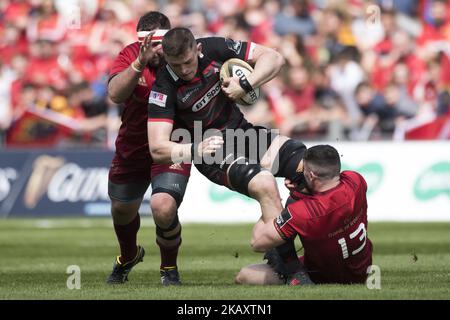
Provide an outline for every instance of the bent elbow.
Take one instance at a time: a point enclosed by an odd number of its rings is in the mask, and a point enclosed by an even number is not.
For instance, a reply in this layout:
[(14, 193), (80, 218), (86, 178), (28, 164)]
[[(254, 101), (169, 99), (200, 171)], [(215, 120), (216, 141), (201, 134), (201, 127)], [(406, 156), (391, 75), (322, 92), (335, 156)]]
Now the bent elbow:
[(254, 238), (253, 238), (251, 242), (251, 246), (253, 251), (256, 252), (264, 252), (267, 250), (265, 250), (264, 246), (260, 245), (262, 244)]
[(163, 164), (169, 163), (167, 159), (167, 157), (164, 151), (164, 147), (163, 146), (155, 145), (157, 146), (152, 146), (152, 143), (150, 143), (150, 154), (154, 163)]
[(108, 92), (108, 96), (111, 101), (115, 104), (120, 104), (124, 102), (122, 99), (120, 99), (117, 97), (109, 93)]
[(150, 154), (152, 158), (153, 162), (157, 163), (161, 163), (162, 160), (161, 153), (158, 148), (154, 148), (150, 147)]
[(120, 97), (120, 95), (115, 84), (116, 80), (115, 78), (112, 78), (108, 84), (107, 91), (108, 97), (113, 103), (118, 104), (124, 103), (126, 100), (126, 98)]
[(276, 58), (275, 60), (277, 64), (279, 70), (281, 70), (281, 69), (286, 63), (286, 61), (282, 54), (276, 51), (275, 52)]

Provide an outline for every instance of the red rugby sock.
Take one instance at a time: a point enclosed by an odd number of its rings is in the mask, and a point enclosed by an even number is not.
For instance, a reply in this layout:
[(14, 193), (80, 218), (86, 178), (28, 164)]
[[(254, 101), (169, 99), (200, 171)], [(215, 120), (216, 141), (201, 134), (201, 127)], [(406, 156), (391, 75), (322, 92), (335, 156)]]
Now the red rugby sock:
[(123, 263), (129, 262), (135, 258), (137, 254), (137, 233), (140, 227), (140, 217), (139, 212), (134, 219), (130, 223), (126, 225), (120, 225), (114, 224), (115, 232), (119, 243), (121, 256), (120, 257), (120, 262)]

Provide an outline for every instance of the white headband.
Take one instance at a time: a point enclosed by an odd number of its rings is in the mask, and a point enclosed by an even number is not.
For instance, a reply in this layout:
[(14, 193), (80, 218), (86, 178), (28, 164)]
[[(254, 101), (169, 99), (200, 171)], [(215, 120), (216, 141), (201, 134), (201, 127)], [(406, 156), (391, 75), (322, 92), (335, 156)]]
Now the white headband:
[[(151, 38), (151, 41), (154, 42), (161, 42), (164, 36), (169, 30), (165, 29), (157, 29)], [(137, 32), (138, 41), (141, 42), (145, 41), (144, 40), (148, 35), (151, 31), (141, 31)]]

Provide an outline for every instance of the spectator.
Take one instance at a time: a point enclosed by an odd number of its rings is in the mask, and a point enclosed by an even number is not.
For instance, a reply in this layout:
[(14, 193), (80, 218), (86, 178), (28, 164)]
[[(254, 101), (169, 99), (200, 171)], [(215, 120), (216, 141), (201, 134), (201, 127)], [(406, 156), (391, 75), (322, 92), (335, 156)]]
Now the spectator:
[(317, 128), (323, 132), (325, 139), (331, 140), (342, 139), (344, 138), (347, 130), (351, 123), (343, 102), (339, 95), (330, 86), (330, 80), (324, 68), (316, 70), (314, 77), (314, 82), (316, 87), (315, 94), (315, 102), (313, 110), (311, 112), (313, 115), (313, 119), (315, 119)]
[(21, 29), (11, 22), (7, 22), (3, 28), (0, 27), (0, 52), (2, 53), (1, 58), (4, 63), (10, 64), (13, 56), (20, 54), (26, 54), (28, 51), (28, 43)]
[(336, 92), (337, 92), (344, 103), (347, 112), (353, 124), (357, 123), (360, 119), (361, 115), (361, 111), (356, 103), (354, 94), (357, 85), (363, 81), (365, 77), (365, 75), (361, 67), (354, 59), (354, 48), (350, 47), (345, 47), (336, 57), (334, 63), (330, 65), (327, 71), (329, 75), (331, 88)]
[(34, 42), (40, 40), (45, 40), (55, 42), (61, 41), (65, 35), (66, 29), (65, 21), (57, 11), (53, 0), (43, 0), (40, 4), (31, 11), (31, 15), (27, 30), (27, 36), (30, 42)]
[(280, 41), (283, 45), (281, 46), (280, 51), (288, 62), (289, 66), (296, 67), (304, 65), (309, 65), (310, 67), (311, 63), (302, 37), (296, 34), (290, 33), (292, 34), (287, 34), (282, 37)]
[(67, 86), (67, 76), (59, 63), (57, 53), (57, 47), (55, 43), (48, 40), (41, 39), (31, 44), (31, 57), (30, 57), (26, 73), (26, 80), (38, 86), (50, 85), (60, 89), (65, 89)]
[(392, 84), (387, 86), (383, 95), (378, 92), (367, 82), (360, 83), (355, 92), (356, 100), (363, 114), (362, 123), (358, 139), (367, 140), (371, 137), (385, 137), (392, 138), (396, 124), (406, 118), (414, 116), (415, 106), (408, 104), (408, 102), (400, 100), (400, 90), (396, 85)]
[(334, 61), (344, 51), (349, 47), (352, 47), (356, 45), (356, 39), (352, 33), (350, 21), (344, 10), (337, 8), (326, 8), (321, 16), (320, 31), (319, 29), (321, 42), (325, 50), (327, 51), (329, 58), (327, 62)]
[[(245, 108), (246, 117), (257, 123), (279, 128), (288, 132), (306, 134), (312, 139), (344, 137), (351, 139), (389, 139), (394, 123), (397, 139), (401, 139), (404, 129), (447, 114), (450, 83), (450, 2), (442, 0), (355, 1), (261, 0), (149, 0), (109, 1), (97, 0), (1, 0), (0, 5), (0, 56), (2, 67), (2, 111), (10, 110), (1, 120), (3, 124), (17, 119), (33, 103), (50, 104), (55, 108), (71, 110), (72, 89), (87, 81), (96, 102), (104, 100), (107, 72), (118, 51), (136, 38), (134, 21), (145, 12), (159, 9), (169, 14), (174, 26), (181, 25), (191, 27), (198, 37), (214, 34), (239, 40), (250, 40), (276, 49), (282, 53), (287, 62), (286, 70), (262, 88), (261, 98), (256, 105)], [(384, 111), (370, 112), (356, 103), (355, 89), (362, 81), (367, 81), (373, 99), (384, 99)], [(381, 10), (379, 19), (370, 20), (366, 11), (370, 3)], [(380, 121), (380, 117), (390, 119), (390, 129), (382, 129), (389, 121)], [(73, 18), (79, 28), (74, 28), (69, 23)], [(81, 14), (73, 16), (75, 4)], [(44, 97), (51, 95), (52, 99), (44, 103)], [(373, 130), (361, 130), (373, 124)], [(311, 74), (304, 76), (305, 70), (312, 70)]]
[(316, 27), (315, 23), (310, 14), (309, 1), (307, 0), (290, 0), (289, 5), (285, 7), (283, 11), (279, 14), (275, 16), (274, 27), (275, 32), (281, 35), (292, 33), (298, 34), (302, 36), (308, 36), (313, 35), (316, 31)]
[(314, 93), (315, 89), (314, 85), (310, 80), (310, 72), (303, 66), (297, 66), (289, 68), (285, 84), (285, 89), (283, 92), (285, 108), (288, 110), (284, 120), (280, 127), (280, 130), (283, 135), (292, 136), (296, 132), (308, 132), (311, 118), (309, 112), (314, 102)]
[(11, 101), (11, 85), (14, 80), (16, 76), (13, 70), (10, 69), (7, 65), (3, 64), (0, 59), (0, 145), (3, 140), (3, 135), (10, 126), (11, 124), (13, 114), (12, 110)]
[(186, 26), (187, 27), (192, 30), (193, 34), (197, 37), (202, 37), (211, 36), (211, 34), (208, 29), (208, 25), (206, 17), (202, 12), (197, 11), (197, 12), (190, 13), (186, 18), (185, 22)]

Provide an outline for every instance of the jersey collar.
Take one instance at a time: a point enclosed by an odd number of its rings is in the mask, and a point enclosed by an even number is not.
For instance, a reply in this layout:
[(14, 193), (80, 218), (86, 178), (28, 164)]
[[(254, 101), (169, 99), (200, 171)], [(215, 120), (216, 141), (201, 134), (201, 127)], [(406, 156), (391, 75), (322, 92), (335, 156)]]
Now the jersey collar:
[(179, 80), (179, 78), (167, 62), (166, 64), (166, 68), (171, 76), (172, 78), (175, 82)]

